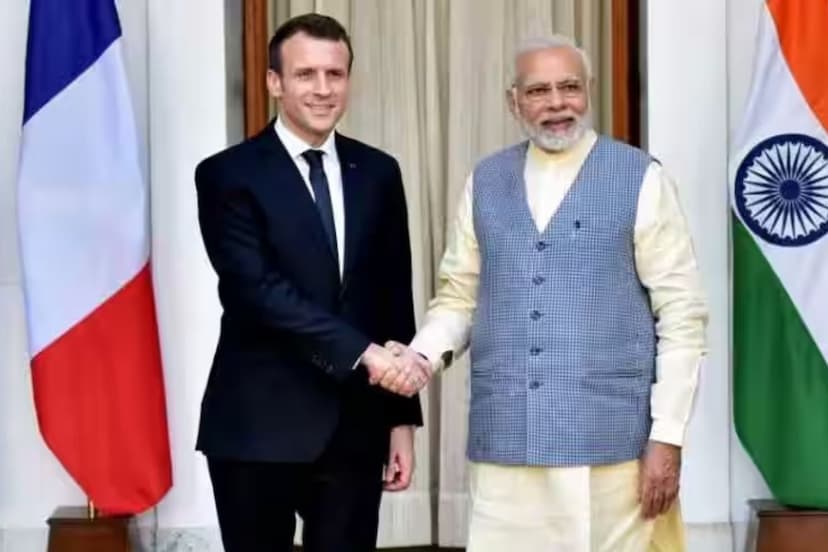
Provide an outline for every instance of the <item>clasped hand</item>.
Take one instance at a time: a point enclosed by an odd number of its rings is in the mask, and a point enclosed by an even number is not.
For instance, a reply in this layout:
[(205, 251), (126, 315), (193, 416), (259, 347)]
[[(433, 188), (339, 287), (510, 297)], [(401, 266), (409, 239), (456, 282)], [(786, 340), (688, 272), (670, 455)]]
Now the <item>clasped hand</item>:
[(372, 385), (378, 385), (394, 393), (409, 397), (421, 390), (430, 380), (432, 373), (430, 362), (425, 358), (412, 349), (398, 342), (388, 341), (384, 348), (372, 343), (362, 356), (362, 363), (368, 371), (369, 381)]

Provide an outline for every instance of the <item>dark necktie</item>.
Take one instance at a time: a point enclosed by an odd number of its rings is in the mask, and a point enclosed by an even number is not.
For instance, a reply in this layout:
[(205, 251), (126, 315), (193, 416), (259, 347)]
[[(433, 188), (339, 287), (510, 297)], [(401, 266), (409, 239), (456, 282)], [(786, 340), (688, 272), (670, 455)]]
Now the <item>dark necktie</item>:
[(330, 247), (338, 264), (338, 254), (336, 233), (329, 187), (327, 178), (323, 168), (323, 151), (310, 149), (302, 153), (302, 155), (310, 167), (309, 178), (323, 227), (327, 235)]

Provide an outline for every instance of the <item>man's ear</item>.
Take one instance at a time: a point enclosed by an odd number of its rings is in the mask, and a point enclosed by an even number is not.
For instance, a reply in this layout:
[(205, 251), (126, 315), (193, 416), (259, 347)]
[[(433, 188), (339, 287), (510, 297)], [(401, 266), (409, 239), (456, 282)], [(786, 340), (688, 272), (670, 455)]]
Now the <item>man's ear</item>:
[(520, 112), (517, 105), (517, 88), (513, 85), (506, 89), (506, 105), (509, 106), (509, 111), (514, 117), (519, 118), (520, 116)]
[(518, 117), (519, 113), (517, 103), (517, 91), (514, 85), (507, 89), (505, 93), (505, 97), (509, 110), (513, 116)]
[(266, 75), (266, 82), (268, 90), (271, 96), (277, 99), (281, 98), (283, 93), (281, 76), (277, 72), (272, 69), (268, 69)]

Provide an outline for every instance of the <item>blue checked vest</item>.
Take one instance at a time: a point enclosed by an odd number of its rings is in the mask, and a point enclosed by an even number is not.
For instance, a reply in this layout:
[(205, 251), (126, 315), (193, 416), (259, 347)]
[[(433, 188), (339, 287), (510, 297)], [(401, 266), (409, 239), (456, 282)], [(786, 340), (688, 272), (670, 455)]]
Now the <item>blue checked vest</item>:
[(469, 420), (468, 455), (471, 461), (539, 466), (596, 465), (622, 462), (640, 456), (650, 431), (650, 387), (654, 379), (656, 336), (648, 296), (635, 271), (633, 236), (640, 187), (651, 158), (639, 150), (604, 137), (599, 137), (567, 195), (543, 232), (538, 232), (529, 210), (523, 176), (528, 142), (521, 143), (482, 160), (475, 169), (473, 187), (473, 220), (481, 256), (480, 281), (471, 341), (471, 391)]

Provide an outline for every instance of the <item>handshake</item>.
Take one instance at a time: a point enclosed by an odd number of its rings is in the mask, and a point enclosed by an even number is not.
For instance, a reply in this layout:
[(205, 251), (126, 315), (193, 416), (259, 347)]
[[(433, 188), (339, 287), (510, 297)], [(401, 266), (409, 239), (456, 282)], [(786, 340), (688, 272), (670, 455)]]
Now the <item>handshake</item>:
[(393, 341), (388, 341), (384, 348), (372, 343), (363, 354), (361, 361), (368, 373), (369, 381), (372, 385), (378, 385), (394, 393), (409, 397), (420, 391), (430, 380), (432, 373), (431, 365), (429, 361), (412, 349), (400, 343)]

